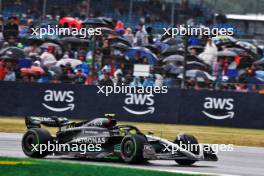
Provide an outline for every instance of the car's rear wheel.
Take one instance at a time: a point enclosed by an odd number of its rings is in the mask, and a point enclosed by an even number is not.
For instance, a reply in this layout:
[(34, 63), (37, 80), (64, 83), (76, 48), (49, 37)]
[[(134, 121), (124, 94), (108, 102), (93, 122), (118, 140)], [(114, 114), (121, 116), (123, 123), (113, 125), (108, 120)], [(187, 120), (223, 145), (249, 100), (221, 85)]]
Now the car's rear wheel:
[(33, 129), (29, 129), (24, 135), (22, 139), (22, 149), (25, 155), (26, 155), (33, 158), (43, 158), (49, 154), (51, 153), (51, 152), (47, 150), (43, 151), (40, 151), (40, 145), (42, 144), (47, 146), (50, 141), (51, 144), (53, 139), (49, 132), (45, 129), (39, 128), (31, 128)]
[(147, 141), (144, 136), (136, 134), (134, 135), (128, 135), (124, 137), (121, 143), (121, 157), (124, 162), (129, 163), (141, 163), (145, 161), (144, 157), (143, 156), (143, 148), (145, 143), (146, 145)]
[[(199, 144), (197, 139), (193, 136), (188, 134), (181, 134), (179, 135), (178, 135), (174, 142), (175, 143), (179, 145), (184, 145), (186, 150), (192, 152), (194, 154), (198, 155), (199, 153), (199, 148), (198, 144)], [(180, 165), (191, 165), (195, 163), (196, 161), (197, 160), (183, 159), (176, 159), (175, 161)]]

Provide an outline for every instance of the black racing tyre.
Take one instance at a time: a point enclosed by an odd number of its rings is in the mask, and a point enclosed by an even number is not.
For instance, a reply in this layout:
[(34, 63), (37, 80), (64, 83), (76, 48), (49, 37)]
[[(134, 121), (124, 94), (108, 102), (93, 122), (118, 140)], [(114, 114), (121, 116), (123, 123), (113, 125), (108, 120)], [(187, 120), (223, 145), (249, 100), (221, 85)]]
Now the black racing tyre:
[(146, 161), (143, 156), (143, 148), (145, 143), (146, 145), (147, 141), (145, 137), (141, 135), (136, 134), (134, 135), (129, 135), (125, 136), (121, 142), (121, 157), (124, 162), (132, 164), (141, 163)]
[[(199, 144), (197, 139), (193, 136), (188, 134), (181, 134), (179, 135), (178, 135), (174, 142), (175, 143), (179, 145), (182, 144), (186, 145), (186, 150), (187, 150), (193, 153), (194, 154), (198, 155), (199, 153), (199, 146), (195, 144)], [(196, 162), (195, 160), (183, 159), (175, 159), (176, 162), (180, 165), (191, 165), (195, 163)], [(194, 143), (195, 145), (195, 146), (193, 145)]]
[(40, 152), (40, 146), (35, 147), (39, 150), (37, 152), (32, 145), (32, 144), (36, 146), (36, 144), (42, 144), (48, 145), (48, 142), (52, 143), (53, 139), (49, 132), (45, 129), (41, 128), (31, 128), (33, 129), (29, 129), (24, 135), (22, 139), (22, 149), (25, 155), (26, 155), (33, 158), (43, 158), (51, 153), (47, 150)]

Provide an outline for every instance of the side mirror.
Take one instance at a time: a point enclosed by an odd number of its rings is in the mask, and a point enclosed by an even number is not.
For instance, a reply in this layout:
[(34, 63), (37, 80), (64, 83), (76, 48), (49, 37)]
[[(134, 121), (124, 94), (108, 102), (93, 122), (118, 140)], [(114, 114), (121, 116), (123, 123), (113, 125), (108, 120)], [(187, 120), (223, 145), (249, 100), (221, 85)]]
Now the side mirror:
[(111, 118), (115, 117), (115, 114), (105, 114), (106, 119), (107, 118)]

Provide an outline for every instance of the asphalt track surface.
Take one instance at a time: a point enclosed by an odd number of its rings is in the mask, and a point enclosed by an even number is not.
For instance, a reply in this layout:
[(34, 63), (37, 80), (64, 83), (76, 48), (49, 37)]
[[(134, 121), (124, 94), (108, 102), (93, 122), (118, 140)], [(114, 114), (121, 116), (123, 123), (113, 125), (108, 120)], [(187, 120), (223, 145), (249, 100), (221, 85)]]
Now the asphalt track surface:
[[(173, 161), (160, 161), (162, 160), (151, 161), (144, 165), (128, 165), (123, 163), (115, 162), (95, 161), (75, 159), (71, 159), (67, 157), (59, 156), (61, 157), (55, 156), (57, 157), (51, 156), (46, 159), (55, 160), (59, 160), (65, 162), (78, 162), (91, 164), (104, 165), (108, 165), (120, 167), (133, 167), (147, 169), (161, 170), (173, 172), (196, 173), (208, 174), (217, 175), (234, 175), (257, 176), (264, 176), (264, 148), (250, 147), (244, 147), (236, 146), (232, 152), (218, 152), (219, 162), (205, 162), (201, 161), (196, 163), (192, 166), (185, 167), (179, 166)], [(22, 134), (12, 133), (0, 133), (0, 156), (19, 157), (26, 157), (23, 153), (21, 147), (21, 142)]]

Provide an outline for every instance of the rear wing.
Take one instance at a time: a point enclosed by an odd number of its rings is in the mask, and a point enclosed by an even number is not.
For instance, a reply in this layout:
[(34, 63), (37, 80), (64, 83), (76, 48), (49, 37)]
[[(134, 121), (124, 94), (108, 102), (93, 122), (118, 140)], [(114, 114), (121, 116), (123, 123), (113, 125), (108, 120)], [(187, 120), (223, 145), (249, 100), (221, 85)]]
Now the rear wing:
[(45, 117), (29, 116), (27, 117), (25, 117), (25, 123), (28, 129), (33, 128), (41, 128), (41, 125), (44, 125), (48, 127), (61, 127), (66, 125), (70, 122), (69, 121), (66, 117), (55, 117), (57, 116)]

